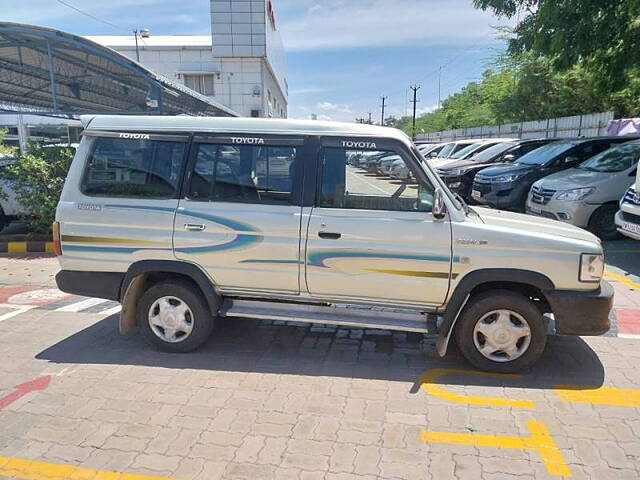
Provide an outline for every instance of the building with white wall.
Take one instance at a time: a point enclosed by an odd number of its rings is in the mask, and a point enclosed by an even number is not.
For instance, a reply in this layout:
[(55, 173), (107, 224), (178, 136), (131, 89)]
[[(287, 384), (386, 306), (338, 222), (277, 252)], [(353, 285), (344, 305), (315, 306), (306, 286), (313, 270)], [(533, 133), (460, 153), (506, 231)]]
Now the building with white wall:
[(268, 117), (287, 118), (288, 90), (286, 75), (286, 58), (278, 28), (272, 0), (210, 0), (211, 24), (211, 35), (156, 35), (145, 32), (138, 36), (90, 36), (86, 38), (108, 47), (142, 64), (147, 68), (168, 78), (180, 82), (202, 94), (213, 98), (218, 102), (247, 117)]

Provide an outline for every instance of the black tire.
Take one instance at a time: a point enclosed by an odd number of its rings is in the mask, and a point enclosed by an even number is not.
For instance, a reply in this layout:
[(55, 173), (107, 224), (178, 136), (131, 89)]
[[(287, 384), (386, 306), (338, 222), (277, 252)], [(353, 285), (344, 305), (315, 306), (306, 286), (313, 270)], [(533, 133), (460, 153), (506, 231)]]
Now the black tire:
[(618, 206), (613, 204), (608, 204), (600, 207), (593, 213), (589, 221), (589, 230), (603, 240), (615, 240), (623, 237), (617, 230), (615, 223), (615, 216), (618, 210)]
[[(544, 351), (546, 344), (546, 329), (542, 314), (539, 310), (527, 297), (514, 292), (497, 290), (480, 294), (469, 299), (456, 324), (455, 336), (457, 345), (464, 357), (475, 367), (481, 370), (498, 373), (512, 373), (526, 370), (536, 363)], [(513, 360), (501, 361), (492, 360), (480, 352), (474, 340), (474, 329), (477, 323), (488, 313), (502, 309), (508, 310), (517, 314), (527, 322), (530, 330), (530, 340), (528, 346), (519, 357)]]
[[(207, 303), (198, 288), (194, 284), (181, 280), (168, 280), (156, 284), (149, 288), (141, 297), (138, 303), (137, 317), (141, 332), (146, 341), (157, 349), (162, 351), (174, 353), (185, 353), (195, 350), (208, 340), (214, 328), (216, 318), (212, 314)], [(174, 297), (185, 304), (191, 312), (190, 317), (192, 329), (188, 335), (183, 335), (184, 339), (178, 340), (174, 343), (164, 340), (157, 335), (150, 324), (149, 317), (150, 310), (156, 301), (164, 297)]]

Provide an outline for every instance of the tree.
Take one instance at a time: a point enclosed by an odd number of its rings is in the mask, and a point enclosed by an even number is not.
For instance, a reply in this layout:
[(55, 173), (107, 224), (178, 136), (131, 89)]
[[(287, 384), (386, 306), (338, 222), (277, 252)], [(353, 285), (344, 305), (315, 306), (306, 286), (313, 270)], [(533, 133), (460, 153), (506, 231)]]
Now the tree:
[(21, 215), (31, 233), (50, 233), (52, 224), (55, 219), (55, 212), (69, 167), (74, 154), (73, 148), (67, 147), (59, 147), (45, 146), (35, 143), (29, 143), (25, 154), (19, 156), (19, 161), (6, 168), (5, 176), (10, 180), (18, 200), (28, 213)]
[(630, 73), (637, 72), (636, 67), (640, 62), (640, 0), (498, 0), (474, 0), (474, 5), (478, 8), (511, 18), (520, 14), (525, 14), (512, 31), (512, 36), (509, 41), (509, 53), (516, 57), (524, 53), (530, 53), (535, 56), (550, 59), (556, 71), (568, 71), (579, 65), (593, 75), (593, 85), (600, 94), (606, 95), (610, 92), (623, 89), (634, 80)]

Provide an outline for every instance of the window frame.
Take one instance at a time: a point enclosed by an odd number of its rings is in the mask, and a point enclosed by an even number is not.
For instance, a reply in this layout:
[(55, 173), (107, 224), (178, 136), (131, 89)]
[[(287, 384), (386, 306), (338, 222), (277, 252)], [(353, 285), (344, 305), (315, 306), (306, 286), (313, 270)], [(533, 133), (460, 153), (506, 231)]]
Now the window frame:
[[(430, 187), (434, 194), (438, 187), (433, 184), (419, 165), (420, 160), (415, 157), (414, 152), (403, 143), (395, 139), (383, 137), (347, 137), (343, 136), (331, 137), (325, 136), (320, 138), (317, 159), (315, 185), (315, 192), (313, 198), (313, 207), (318, 208), (337, 210), (357, 210), (371, 212), (389, 212), (431, 214), (431, 211), (409, 210), (354, 209), (350, 208), (322, 206), (320, 204), (320, 198), (322, 190), (324, 156), (326, 148), (343, 148), (347, 150), (390, 151), (399, 156), (403, 159), (416, 180), (423, 188)], [(375, 148), (365, 148), (345, 146), (343, 142), (371, 143), (375, 143)]]
[[(134, 199), (141, 200), (176, 200), (181, 199), (185, 170), (189, 162), (191, 143), (191, 136), (178, 133), (161, 133), (137, 130), (133, 131), (126, 130), (114, 131), (87, 130), (82, 133), (82, 137), (86, 137), (91, 140), (89, 151), (84, 160), (83, 170), (78, 187), (81, 194), (90, 198)], [(97, 147), (97, 140), (101, 138), (114, 138), (126, 140), (137, 140), (137, 139), (124, 137), (121, 135), (149, 135), (145, 140), (156, 141), (162, 141), (178, 143), (184, 143), (185, 147), (183, 152), (182, 163), (174, 191), (173, 196), (161, 197), (147, 197), (123, 195), (114, 196), (93, 194), (85, 192), (85, 181), (87, 177), (89, 168), (89, 163), (94, 154)]]
[[(305, 182), (306, 175), (309, 170), (308, 165), (311, 159), (310, 152), (311, 144), (308, 137), (297, 135), (284, 135), (255, 133), (251, 134), (245, 132), (239, 133), (211, 134), (195, 132), (191, 142), (191, 146), (183, 178), (180, 198), (189, 201), (203, 203), (224, 203), (244, 205), (293, 206), (303, 206), (303, 199), (306, 191)], [(190, 190), (193, 172), (197, 159), (200, 144), (230, 145), (235, 146), (253, 146), (280, 147), (284, 148), (291, 147), (296, 148), (296, 159), (302, 162), (302, 166), (292, 180), (291, 202), (287, 205), (274, 202), (263, 202), (257, 203), (216, 200), (201, 200), (190, 198), (186, 195)], [(266, 143), (257, 145), (239, 143), (233, 139), (239, 138), (262, 139)]]

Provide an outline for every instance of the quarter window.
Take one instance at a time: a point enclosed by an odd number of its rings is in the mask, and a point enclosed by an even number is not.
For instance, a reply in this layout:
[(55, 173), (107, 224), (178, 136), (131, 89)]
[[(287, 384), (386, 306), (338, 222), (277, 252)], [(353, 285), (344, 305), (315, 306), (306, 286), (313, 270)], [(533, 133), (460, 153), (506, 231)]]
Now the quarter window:
[(398, 211), (431, 211), (433, 200), (433, 188), (423, 186), (416, 182), (403, 156), (393, 151), (362, 151), (339, 148), (325, 148), (322, 163), (322, 173), (319, 206), (334, 208)]
[(218, 144), (198, 144), (195, 162), (187, 195), (192, 200), (265, 204), (283, 204), (287, 205), (292, 203), (293, 179), (299, 164), (296, 147), (258, 146), (237, 146)]
[(82, 184), (82, 191), (85, 195), (116, 197), (171, 198), (175, 196), (182, 173), (184, 162), (186, 144), (181, 142), (134, 139), (110, 138), (95, 138), (85, 171)]

